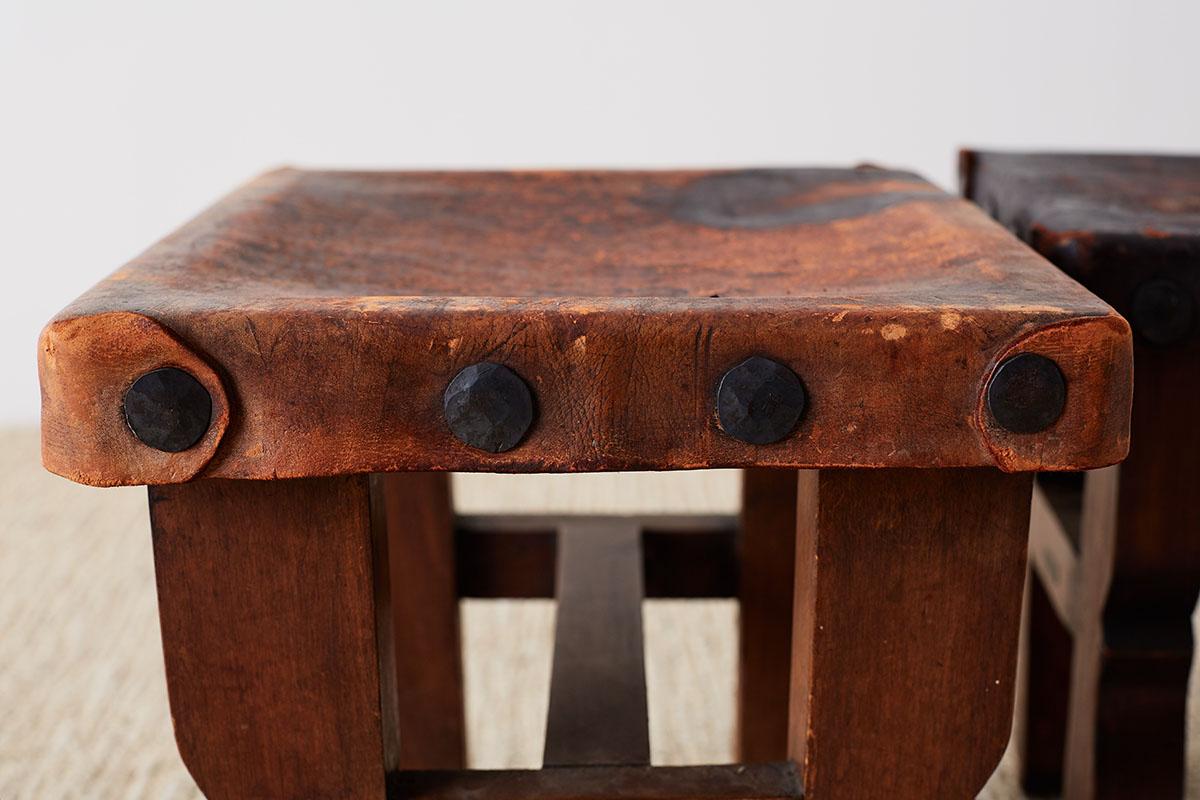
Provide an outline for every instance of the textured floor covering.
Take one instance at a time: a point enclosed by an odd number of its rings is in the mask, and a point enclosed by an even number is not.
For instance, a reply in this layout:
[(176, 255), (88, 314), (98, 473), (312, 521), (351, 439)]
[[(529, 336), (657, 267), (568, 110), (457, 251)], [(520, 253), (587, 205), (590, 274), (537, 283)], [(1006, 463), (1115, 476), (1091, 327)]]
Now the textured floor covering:
[[(29, 430), (0, 431), (0, 725), (0, 798), (192, 798), (199, 794), (177, 756), (171, 732), (162, 670), (144, 489), (88, 489), (44, 473), (38, 464), (36, 432)], [(651, 601), (645, 607), (652, 760), (659, 764), (717, 763), (731, 760), (735, 679), (736, 604), (724, 601), (696, 602)], [(496, 602), (465, 602), (463, 615), (470, 758), (475, 767), (539, 766), (548, 693), (554, 610), (550, 601)], [(460, 510), (477, 512), (518, 510), (728, 512), (738, 507), (737, 473), (716, 471), (690, 474), (508, 477), (455, 476)], [(981, 796), (994, 799), (1015, 797), (1010, 756)]]

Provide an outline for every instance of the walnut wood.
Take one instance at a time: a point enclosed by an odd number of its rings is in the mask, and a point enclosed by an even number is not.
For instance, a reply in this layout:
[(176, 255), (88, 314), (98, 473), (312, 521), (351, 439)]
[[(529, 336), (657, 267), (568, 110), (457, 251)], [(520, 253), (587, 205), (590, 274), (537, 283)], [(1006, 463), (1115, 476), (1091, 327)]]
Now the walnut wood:
[[(40, 343), (40, 369), (44, 394), (43, 459), (49, 470), (95, 484), (169, 483), (190, 476), (266, 478), (415, 470), (558, 471), (756, 466), (805, 467), (998, 466), (1007, 471), (1096, 467), (1118, 461), (1126, 451), (1130, 336), (1125, 322), (971, 206), (908, 174), (861, 167), (855, 170), (765, 170), (734, 172), (404, 173), (273, 172), (245, 186), (143, 254), (71, 305), (47, 326)], [(111, 401), (145, 369), (183, 359), (208, 363), (238, 399), (224, 436), (172, 460), (136, 443)], [(443, 419), (442, 394), (456, 372), (483, 359), (503, 362), (534, 391), (538, 417), (520, 445), (502, 454), (483, 453), (456, 440)], [(768, 449), (739, 441), (718, 430), (712, 394), (724, 371), (753, 354), (772, 358), (800, 375), (811, 403), (793, 435)], [(1029, 350), (1053, 357), (1069, 382), (1064, 415), (1040, 435), (1016, 435), (996, 427), (982, 402), (989, 376), (1004, 357)], [(127, 327), (111, 323), (119, 315), (149, 319), (172, 338), (153, 358), (131, 357)]]
[(630, 521), (609, 522), (581, 521), (562, 526), (559, 530), (556, 629), (544, 758), (546, 767), (649, 764), (648, 723), (641, 612), (643, 592), (639, 527)]
[[(502, 516), (470, 515), (459, 516), (456, 525), (459, 596), (481, 598), (554, 598), (557, 527), (585, 517), (530, 514)], [(735, 546), (737, 518), (719, 515), (645, 515), (634, 517), (586, 517), (595, 520), (631, 520), (641, 528), (646, 598), (697, 598), (736, 597), (738, 580)]]
[(556, 545), (557, 535), (554, 529), (504, 530), (477, 530), (460, 527), (456, 533), (456, 543), (459, 593), (463, 597), (494, 599), (507, 598), (555, 598)]
[(750, 469), (743, 472), (741, 531), (739, 542), (739, 626), (738, 741), (742, 762), (778, 761), (787, 757), (788, 716), (795, 551), (797, 471), (791, 470)]
[(510, 514), (461, 514), (456, 517), (455, 526), (460, 533), (480, 534), (519, 533), (529, 534), (554, 533), (563, 526), (583, 522), (603, 524), (633, 523), (646, 534), (675, 534), (686, 536), (713, 533), (732, 536), (738, 527), (738, 520), (735, 516), (726, 514), (644, 514), (622, 515), (531, 513)]
[(1022, 789), (1034, 797), (1057, 796), (1061, 794), (1072, 664), (1072, 630), (1079, 612), (1077, 606), (1079, 559), (1076, 549), (1080, 540), (1079, 523), (1082, 483), (1065, 476), (1046, 474), (1038, 477), (1034, 487), (1030, 521), (1029, 566), (1026, 626), (1027, 636), (1024, 703), (1018, 741)]
[[(1101, 636), (1103, 644), (1094, 667), (1099, 674), (1097, 695), (1079, 695), (1096, 702), (1096, 727), (1084, 725), (1089, 715), (1080, 707), (1081, 720), (1070, 723), (1065, 793), (1071, 798), (1087, 796), (1087, 753), (1093, 756), (1096, 797), (1182, 796), (1185, 774), (1187, 689), (1194, 649), (1192, 619), (1200, 591), (1200, 507), (1193, 496), (1200, 483), (1200, 425), (1196, 421), (1194, 399), (1200, 391), (1200, 338), (1194, 335), (1185, 346), (1167, 349), (1136, 345), (1135, 401), (1131, 425), (1137, 436), (1127, 460), (1111, 473), (1117, 481), (1114, 536), (1092, 534), (1098, 514), (1088, 518), (1088, 499), (1084, 506), (1083, 606), (1091, 609), (1092, 634), (1083, 633), (1076, 652), (1097, 653), (1088, 643)], [(1085, 685), (1087, 667), (1078, 656), (1076, 685)], [(1108, 478), (1094, 489), (1100, 495), (1113, 489)], [(1195, 273), (1200, 274), (1200, 261), (1197, 257)], [(1088, 483), (1101, 479), (1092, 473)], [(1086, 554), (1094, 546), (1095, 558)]]
[(400, 766), (405, 769), (456, 769), (466, 765), (466, 739), (458, 596), (456, 581), (454, 519), (448, 475), (442, 473), (392, 473), (372, 476), (372, 492), (382, 510), (381, 519), (388, 542), (397, 681), (397, 702), (400, 730)]
[(400, 772), (390, 775), (389, 797), (395, 800), (578, 800), (799, 800), (803, 795), (794, 763), (777, 763), (674, 767), (622, 766), (499, 771)]
[[(1159, 618), (1169, 627), (1182, 626), (1190, 643), (1190, 618), (1200, 592), (1200, 505), (1193, 497), (1200, 483), (1200, 426), (1196, 414), (1196, 399), (1200, 394), (1200, 336), (1194, 336), (1186, 346), (1167, 350), (1138, 345), (1135, 350), (1138, 367), (1134, 385), (1140, 401), (1133, 406), (1131, 423), (1139, 438), (1120, 467), (1114, 576), (1105, 602), (1104, 617), (1109, 626), (1125, 620)], [(1196, 272), (1200, 276), (1200, 259), (1196, 260)]]
[[(1079, 559), (1075, 544), (1078, 540), (1077, 519), (1074, 533), (1071, 532), (1072, 517), (1078, 518), (1078, 508), (1065, 518), (1056, 505), (1053, 492), (1047, 493), (1039, 483), (1035, 483), (1031, 513), (1029, 555), (1031, 571), (1036, 574), (1036, 582), (1048, 596), (1048, 600), (1061, 623), (1070, 630), (1074, 628), (1078, 612), (1076, 591), (1079, 578)], [(1080, 502), (1081, 492), (1073, 497), (1076, 504)], [(1060, 495), (1057, 499), (1061, 502), (1064, 498)]]
[(400, 707), (400, 677), (398, 667), (396, 637), (396, 619), (393, 606), (394, 588), (398, 596), (403, 596), (403, 587), (394, 586), (396, 576), (393, 575), (391, 545), (388, 524), (388, 513), (383, 492), (379, 490), (376, 479), (373, 475), (368, 480), (370, 518), (372, 543), (374, 600), (381, 713), (382, 756), (385, 770), (390, 771), (400, 768), (401, 730)]
[(802, 766), (806, 798), (974, 798), (997, 764), (1009, 738), (1032, 477), (1005, 475), (995, 470), (933, 469), (928, 470), (832, 470), (802, 473), (799, 481), (795, 618), (789, 751)]
[(1072, 551), (1078, 553), (1080, 545), (1080, 531), (1083, 488), (1086, 477), (1084, 472), (1039, 473), (1035, 479), (1035, 507), (1040, 498), (1052, 513), (1060, 536), (1065, 537)]
[(1028, 597), (1027, 601), (1024, 712), (1020, 725), (1017, 745), (1020, 755), (1021, 785), (1026, 794), (1035, 797), (1056, 797), (1061, 795), (1072, 663), (1072, 644), (1070, 631), (1066, 628), (1037, 574), (1031, 569), (1028, 579)]
[[(1089, 474), (1085, 489), (1081, 565), (1063, 794), (1068, 798), (1179, 797), (1184, 790), (1187, 690), (1193, 655), (1192, 615), (1200, 587), (1200, 546), (1192, 533), (1200, 530), (1200, 515), (1190, 497), (1200, 482), (1200, 458), (1197, 453), (1200, 425), (1138, 437), (1126, 464)], [(1135, 430), (1180, 419), (1185, 412), (1188, 378), (1178, 376), (1171, 389), (1161, 384), (1145, 394), (1162, 416), (1152, 414), (1150, 403), (1134, 405)], [(1153, 369), (1138, 373), (1138, 386), (1157, 376)]]
[(643, 529), (642, 542), (646, 598), (731, 598), (737, 596), (739, 583), (736, 548), (737, 529), (736, 520), (728, 519), (722, 529), (670, 530)]
[[(1135, 341), (1135, 398), (1131, 420), (1132, 443), (1128, 458), (1119, 471), (1105, 470), (1087, 476), (1074, 616), (1075, 637), (1065, 787), (1067, 797), (1179, 796), (1183, 789), (1186, 684), (1193, 651), (1191, 618), (1200, 590), (1200, 509), (1192, 497), (1200, 480), (1200, 425), (1195, 421), (1194, 400), (1200, 390), (1200, 339), (1195, 322), (1173, 345), (1154, 345), (1140, 335)], [(1186, 157), (967, 153), (963, 163), (967, 192), (1067, 273), (1132, 317), (1135, 291), (1147, 281), (1168, 279), (1200, 303), (1200, 158)]]
[(205, 481), (150, 489), (150, 504), (165, 665), (175, 733), (183, 760), (207, 798), (288, 797), (382, 798), (386, 768), (379, 673), (377, 637), (368, 481), (361, 477), (270, 481)]

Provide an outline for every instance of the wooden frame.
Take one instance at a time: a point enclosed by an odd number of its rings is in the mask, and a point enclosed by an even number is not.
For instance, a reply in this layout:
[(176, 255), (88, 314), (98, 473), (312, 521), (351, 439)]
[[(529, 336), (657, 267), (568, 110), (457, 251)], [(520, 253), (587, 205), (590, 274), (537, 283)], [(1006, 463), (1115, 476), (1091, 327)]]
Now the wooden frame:
[(384, 792), (386, 770), (396, 768), (395, 732), (380, 674), (379, 654), (389, 652), (390, 626), (377, 624), (375, 574), (380, 568), (372, 541), (368, 482), (365, 476), (284, 481), (205, 481), (150, 489), (150, 507), (165, 665), (176, 739), (185, 764), (207, 798), (284, 797), (377, 798)]
[[(457, 658), (457, 597), (439, 600), (453, 573), (453, 554), (434, 555), (452, 541), (445, 480), (432, 475), (261, 482), (204, 481), (152, 490), (152, 516), (170, 694), (184, 760), (209, 798), (255, 795), (383, 797), (386, 771), (389, 797), (453, 797), (479, 790), (487, 798), (589, 796), (585, 786), (610, 787), (613, 797), (799, 797), (814, 798), (968, 796), (985, 782), (1007, 741), (1030, 478), (987, 470), (837, 470), (762, 476), (747, 497), (767, 503), (743, 517), (782, 516), (780, 508), (795, 502), (796, 636), (791, 645), (790, 702), (783, 703), (797, 773), (767, 762), (732, 774), (715, 766), (673, 771), (650, 768), (640, 621), (644, 591), (643, 526), (672, 538), (710, 537), (723, 521), (679, 518), (462, 519), (460, 530), (521, 530), (536, 538), (548, 523), (557, 526), (559, 612), (544, 775), (431, 771), (433, 761), (461, 759), (461, 716), (447, 727), (443, 710), (462, 714)], [(512, 563), (503, 555), (475, 563), (476, 571)], [(439, 578), (423, 578), (417, 566), (442, 564)], [(319, 637), (327, 627), (341, 637), (333, 649)], [(856, 670), (857, 664), (886, 664), (886, 670)], [(430, 652), (429, 642), (445, 640), (442, 652)]]
[(827, 471), (802, 473), (800, 482), (789, 752), (802, 768), (807, 798), (968, 798), (976, 795), (998, 763), (1009, 738), (1025, 557), (1031, 477), (986, 470)]
[(737, 727), (739, 758), (750, 762), (777, 761), (787, 757), (788, 715), (792, 652), (792, 618), (794, 590), (797, 470), (750, 469), (743, 472), (742, 512), (738, 555), (739, 647)]
[(419, 736), (404, 737), (400, 745), (400, 766), (405, 769), (453, 769), (466, 767), (466, 739), (456, 561), (453, 532), (454, 519), (449, 476), (443, 473), (393, 473), (372, 475), (371, 487), (377, 539), (386, 543), (397, 681), (396, 702), (400, 731), (421, 731)]

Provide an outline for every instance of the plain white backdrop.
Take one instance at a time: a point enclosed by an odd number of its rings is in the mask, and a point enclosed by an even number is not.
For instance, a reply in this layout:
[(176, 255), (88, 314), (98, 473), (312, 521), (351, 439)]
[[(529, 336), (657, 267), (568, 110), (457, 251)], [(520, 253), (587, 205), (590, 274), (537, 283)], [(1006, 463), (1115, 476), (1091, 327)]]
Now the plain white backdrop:
[(36, 338), (42, 324), (73, 297), (240, 182), (277, 164), (368, 167), (705, 166), (877, 163), (912, 168), (952, 190), (959, 146), (1200, 152), (1200, 2), (1196, 0), (1095, 0), (766, 3), (744, 2), (328, 2), (73, 2), (0, 0), (0, 237), (4, 299), (0, 322), (0, 423), (34, 423), (37, 417)]

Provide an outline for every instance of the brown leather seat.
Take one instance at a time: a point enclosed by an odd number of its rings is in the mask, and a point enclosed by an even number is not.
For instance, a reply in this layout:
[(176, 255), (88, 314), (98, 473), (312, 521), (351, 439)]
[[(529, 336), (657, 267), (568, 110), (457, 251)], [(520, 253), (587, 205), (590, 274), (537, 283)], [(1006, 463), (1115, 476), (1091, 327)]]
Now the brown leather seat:
[[(164, 483), (197, 476), (271, 478), (419, 469), (542, 471), (764, 466), (998, 466), (1003, 470), (1074, 469), (1111, 463), (1123, 456), (1129, 351), (1127, 326), (1113, 311), (1017, 242), (972, 206), (907, 173), (862, 168), (725, 172), (437, 173), (272, 172), (250, 183), (140, 256), (64, 310), (46, 329), (41, 344), (46, 466), (76, 480), (97, 484)], [(483, 453), (456, 440), (443, 419), (443, 392), (460, 369), (480, 361), (503, 362), (531, 388), (537, 414), (520, 445), (502, 453)], [(808, 401), (798, 429), (768, 448), (723, 435), (712, 403), (715, 387), (727, 369), (754, 354), (785, 364), (801, 378)], [(164, 453), (139, 444), (115, 412), (132, 381), (162, 363), (192, 369), (214, 399), (213, 428), (186, 452)], [(1003, 430), (986, 411), (983, 392), (996, 365), (1015, 352), (1051, 353), (1071, 389), (1054, 432), (1033, 437)]]

